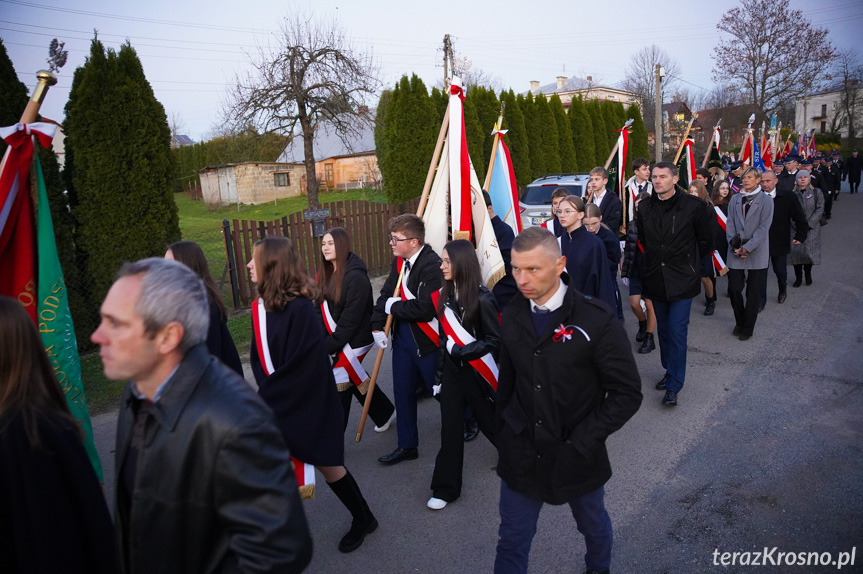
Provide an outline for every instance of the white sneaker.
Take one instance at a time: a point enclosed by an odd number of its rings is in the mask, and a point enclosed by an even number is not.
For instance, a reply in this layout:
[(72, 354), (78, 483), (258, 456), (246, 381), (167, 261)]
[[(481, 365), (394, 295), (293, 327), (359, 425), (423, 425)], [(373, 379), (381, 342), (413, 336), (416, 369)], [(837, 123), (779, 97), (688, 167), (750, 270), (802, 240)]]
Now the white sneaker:
[(396, 413), (394, 411), (389, 419), (384, 425), (380, 426), (375, 426), (374, 431), (379, 433), (387, 431), (390, 427), (396, 417)]
[(427, 507), (433, 510), (439, 510), (444, 508), (448, 505), (447, 501), (433, 497), (427, 501)]

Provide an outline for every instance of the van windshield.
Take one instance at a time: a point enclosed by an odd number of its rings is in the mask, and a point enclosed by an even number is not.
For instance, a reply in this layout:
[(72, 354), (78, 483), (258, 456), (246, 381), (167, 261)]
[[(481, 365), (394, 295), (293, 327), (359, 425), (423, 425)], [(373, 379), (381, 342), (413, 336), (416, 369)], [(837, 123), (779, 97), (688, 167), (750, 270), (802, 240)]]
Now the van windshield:
[(538, 185), (528, 185), (522, 192), (520, 199), (521, 203), (532, 205), (551, 205), (552, 202), (551, 197), (552, 192), (559, 187), (563, 187), (569, 190), (572, 195), (583, 196), (583, 185), (576, 183), (566, 183), (568, 184)]

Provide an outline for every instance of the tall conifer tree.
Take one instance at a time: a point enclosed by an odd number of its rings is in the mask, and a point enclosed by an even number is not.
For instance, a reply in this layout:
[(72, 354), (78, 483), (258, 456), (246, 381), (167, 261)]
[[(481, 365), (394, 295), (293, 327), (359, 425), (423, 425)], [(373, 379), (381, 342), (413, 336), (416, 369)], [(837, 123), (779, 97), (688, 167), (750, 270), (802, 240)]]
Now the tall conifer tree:
[(598, 101), (588, 101), (586, 105), (591, 120), (594, 132), (595, 160), (595, 166), (603, 166), (610, 152), (611, 148), (608, 142), (607, 125), (605, 121), (603, 111)]
[(628, 162), (631, 166), (633, 160), (639, 157), (649, 159), (648, 135), (642, 117), (640, 109), (637, 104), (632, 103), (626, 111), (627, 119), (633, 118), (632, 132), (629, 139)]
[(573, 172), (577, 171), (577, 165), (576, 154), (569, 119), (558, 94), (554, 94), (549, 101), (549, 107), (555, 119), (558, 130), (559, 149), (562, 172)]
[(484, 157), (485, 135), (481, 125), (477, 111), (476, 102), (476, 97), (469, 91), (464, 101), (463, 109), (464, 113), (464, 122), (469, 153), (471, 160), (480, 183), (482, 186), (486, 170), (488, 159)]
[(80, 249), (87, 254), (87, 269), (92, 285), (91, 302), (101, 302), (122, 262), (164, 254), (165, 246), (180, 238), (177, 210), (171, 190), (172, 159), (170, 151), (171, 137), (164, 108), (155, 98), (136, 53), (129, 43), (123, 44), (118, 52), (106, 50), (98, 39), (93, 39), (87, 62), (76, 73), (66, 110), (66, 159), (77, 200), (78, 239)]
[(536, 126), (540, 143), (540, 175), (560, 173), (561, 168), (559, 135), (555, 119), (548, 104), (546, 96), (538, 95), (535, 100), (536, 116)]
[(568, 116), (574, 146), (577, 165), (577, 171), (588, 171), (597, 165), (595, 159), (596, 154), (592, 121), (586, 109), (583, 101), (581, 95), (571, 100)]
[(518, 189), (522, 189), (532, 181), (530, 163), (529, 146), (524, 119), (520, 103), (511, 89), (507, 92), (501, 94), (501, 100), (505, 101), (504, 128), (508, 130), (505, 136), (508, 148), (509, 148)]

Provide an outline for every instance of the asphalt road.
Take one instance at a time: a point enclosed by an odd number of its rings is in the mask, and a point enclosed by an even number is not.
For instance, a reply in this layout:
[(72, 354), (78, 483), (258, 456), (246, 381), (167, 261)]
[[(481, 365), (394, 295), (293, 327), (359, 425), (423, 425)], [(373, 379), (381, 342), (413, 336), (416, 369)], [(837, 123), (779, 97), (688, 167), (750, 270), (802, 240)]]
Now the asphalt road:
[[(760, 314), (753, 339), (743, 343), (731, 335), (734, 322), (729, 300), (721, 295), (713, 318), (702, 316), (703, 296), (694, 301), (690, 326), (687, 379), (676, 409), (664, 408), (653, 385), (662, 375), (658, 351), (636, 357), (646, 399), (637, 415), (608, 441), (614, 476), (606, 486), (606, 503), (615, 526), (613, 573), (668, 573), (745, 572), (757, 566), (719, 566), (721, 554), (778, 548), (770, 555), (774, 561), (778, 552), (832, 552), (832, 560), (856, 547), (855, 564), (843, 567), (842, 572), (863, 572), (863, 289), (863, 254), (858, 225), (863, 221), (863, 195), (842, 194), (829, 224), (822, 229), (822, 264), (813, 268), (814, 285), (790, 288), (786, 304), (777, 304), (775, 279), (770, 272), (767, 309)], [(353, 441), (360, 409), (356, 405), (346, 437), (346, 463), (358, 481), (381, 525), (354, 554), (341, 554), (335, 546), (351, 524), (348, 513), (318, 475), (317, 498), (304, 503), (316, 547), (308, 573), (359, 572), (490, 573), (497, 541), (499, 480), (494, 471), (497, 453), (482, 436), (467, 445), (463, 497), (439, 512), (425, 507), (438, 443), (439, 409), (434, 399), (419, 403), (420, 459), (383, 468), (375, 459), (396, 447), (395, 429), (378, 435), (369, 424), (360, 444)], [(532, 548), (530, 573), (583, 572), (584, 544), (566, 507), (545, 506)], [(106, 491), (112, 493), (114, 422), (111, 413), (94, 418), (97, 442), (106, 470)], [(827, 572), (837, 566), (776, 566), (765, 568), (773, 572)], [(380, 386), (391, 396), (392, 374), (389, 353), (385, 359)], [(637, 325), (627, 309), (627, 330), (633, 335)], [(718, 292), (724, 295), (726, 280), (720, 278)]]

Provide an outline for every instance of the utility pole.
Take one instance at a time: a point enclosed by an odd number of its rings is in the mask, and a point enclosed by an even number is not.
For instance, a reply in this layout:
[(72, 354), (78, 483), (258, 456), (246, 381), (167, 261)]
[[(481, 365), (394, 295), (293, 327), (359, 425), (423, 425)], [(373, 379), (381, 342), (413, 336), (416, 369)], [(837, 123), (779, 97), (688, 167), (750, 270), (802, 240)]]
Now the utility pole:
[(664, 75), (664, 71), (660, 64), (656, 64), (655, 67), (655, 160), (657, 163), (662, 161), (662, 131), (662, 79)]
[(444, 72), (443, 85), (446, 89), (447, 80), (449, 77), (448, 71), (449, 57), (449, 48), (450, 38), (449, 34), (445, 34), (443, 42), (443, 64)]

